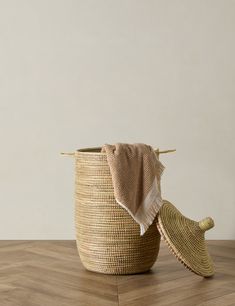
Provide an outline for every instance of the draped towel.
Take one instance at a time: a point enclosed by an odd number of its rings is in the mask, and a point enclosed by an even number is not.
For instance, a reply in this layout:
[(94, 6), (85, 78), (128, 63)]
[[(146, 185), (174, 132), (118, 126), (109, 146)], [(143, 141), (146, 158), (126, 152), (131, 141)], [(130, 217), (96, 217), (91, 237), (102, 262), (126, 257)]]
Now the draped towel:
[(142, 143), (130, 144), (118, 143), (114, 145), (106, 144), (102, 147), (102, 152), (105, 152), (107, 156), (107, 160), (110, 168), (114, 190), (114, 195), (117, 203), (127, 210), (127, 211), (140, 226), (140, 234), (143, 235), (154, 220), (162, 204), (161, 189), (160, 182), (164, 167), (151, 146)]

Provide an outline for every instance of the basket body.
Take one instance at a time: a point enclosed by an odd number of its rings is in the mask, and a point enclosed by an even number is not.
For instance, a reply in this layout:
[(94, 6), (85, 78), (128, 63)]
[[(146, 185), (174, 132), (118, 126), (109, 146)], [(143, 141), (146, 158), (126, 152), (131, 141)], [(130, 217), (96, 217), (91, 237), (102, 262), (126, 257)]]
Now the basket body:
[(143, 236), (140, 236), (140, 231), (139, 226), (126, 211), (115, 202), (112, 180), (105, 153), (100, 153), (98, 148), (75, 151), (75, 216), (76, 236), (77, 246), (81, 261), (86, 269), (92, 271), (109, 274), (131, 274), (144, 272), (149, 270), (156, 260), (159, 251), (160, 239), (160, 235), (154, 222)]

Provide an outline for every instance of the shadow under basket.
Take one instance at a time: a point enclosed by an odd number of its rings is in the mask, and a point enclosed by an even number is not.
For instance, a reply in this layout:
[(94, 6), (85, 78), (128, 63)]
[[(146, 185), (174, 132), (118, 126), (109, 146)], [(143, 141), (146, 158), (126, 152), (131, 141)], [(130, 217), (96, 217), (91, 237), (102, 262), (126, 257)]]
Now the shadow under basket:
[(148, 271), (154, 264), (158, 255), (160, 243), (160, 234), (154, 222), (143, 236), (140, 236), (140, 230), (139, 226), (126, 211), (115, 202), (112, 180), (109, 167), (107, 161), (106, 154), (101, 152), (101, 148), (79, 149), (73, 155), (75, 158), (75, 215), (76, 237), (78, 251), (82, 263), (87, 270), (108, 274), (134, 274)]

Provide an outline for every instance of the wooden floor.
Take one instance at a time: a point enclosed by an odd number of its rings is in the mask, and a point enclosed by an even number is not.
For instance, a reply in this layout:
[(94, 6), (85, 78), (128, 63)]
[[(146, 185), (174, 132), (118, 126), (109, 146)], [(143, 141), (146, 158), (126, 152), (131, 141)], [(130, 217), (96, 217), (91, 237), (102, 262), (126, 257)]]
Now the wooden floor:
[(217, 306), (235, 305), (235, 241), (208, 241), (209, 249), (214, 259), (217, 271), (215, 276), (210, 279), (204, 279), (195, 275), (183, 267), (168, 250), (163, 241), (161, 243), (161, 249), (158, 260), (150, 273), (127, 276), (115, 276), (98, 274), (86, 271), (81, 264), (79, 259), (74, 241), (0, 241), (0, 306), (87, 306), (147, 306), (158, 305), (191, 306), (195, 305), (206, 306)]

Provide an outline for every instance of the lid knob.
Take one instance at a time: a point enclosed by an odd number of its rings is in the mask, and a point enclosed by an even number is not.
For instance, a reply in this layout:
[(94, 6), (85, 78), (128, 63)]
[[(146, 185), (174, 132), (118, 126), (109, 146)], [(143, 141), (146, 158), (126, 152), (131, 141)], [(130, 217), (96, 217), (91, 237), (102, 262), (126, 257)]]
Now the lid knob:
[(211, 217), (207, 217), (203, 219), (204, 220), (199, 221), (199, 226), (201, 229), (201, 230), (205, 231), (209, 230), (209, 229), (214, 227), (214, 222), (212, 218)]

